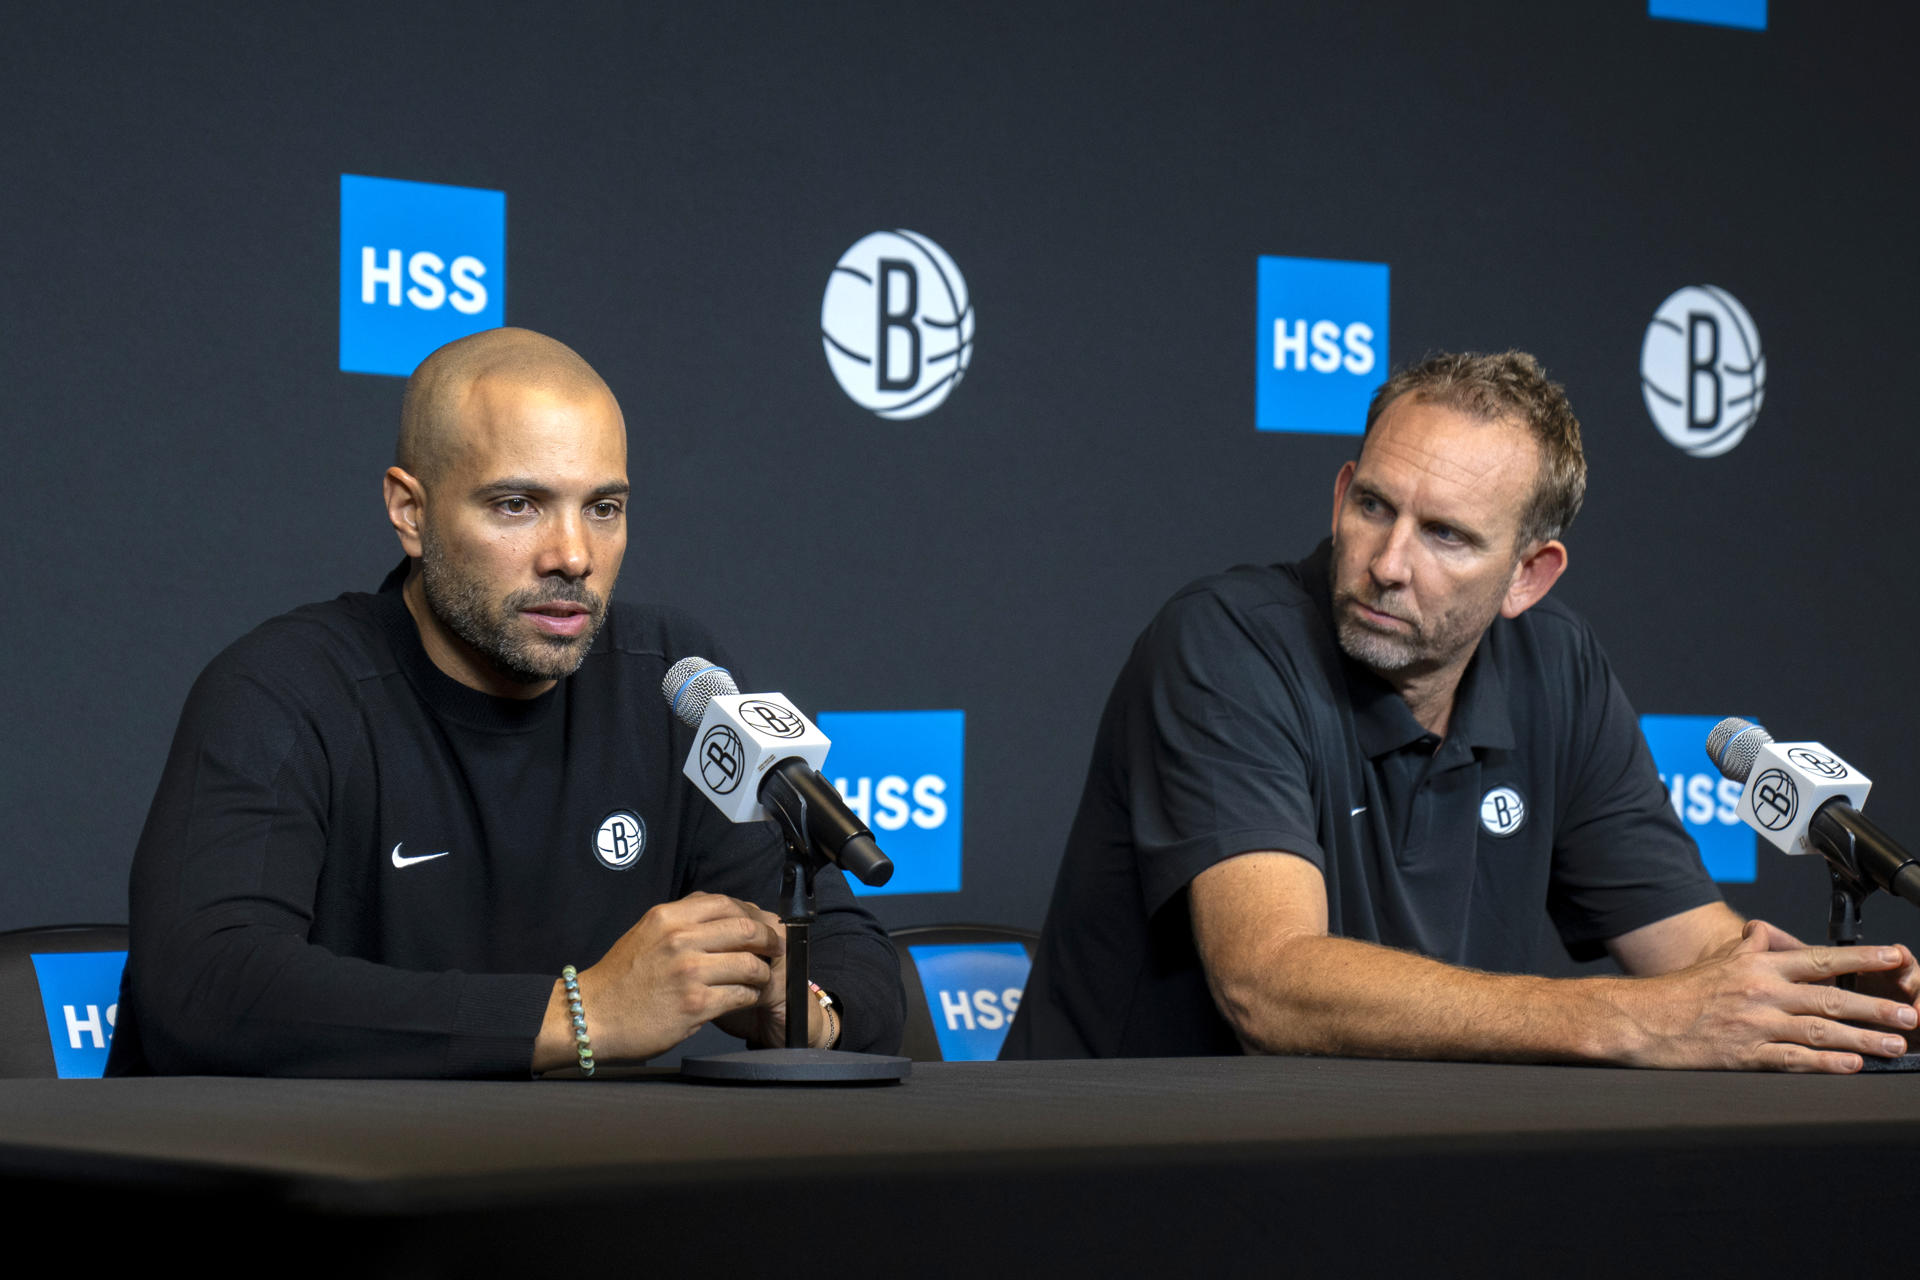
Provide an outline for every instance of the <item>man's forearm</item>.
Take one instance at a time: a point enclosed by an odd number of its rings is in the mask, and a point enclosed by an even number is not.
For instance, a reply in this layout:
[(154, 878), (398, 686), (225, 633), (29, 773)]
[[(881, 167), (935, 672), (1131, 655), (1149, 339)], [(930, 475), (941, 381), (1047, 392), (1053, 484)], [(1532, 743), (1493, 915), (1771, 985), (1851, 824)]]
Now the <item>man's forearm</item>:
[(1256, 1052), (1531, 1062), (1633, 1062), (1646, 1034), (1619, 998), (1622, 978), (1556, 979), (1465, 970), (1407, 952), (1339, 937), (1303, 934), (1274, 941), (1260, 967), (1241, 977), (1209, 974), (1215, 999), (1244, 1044)]

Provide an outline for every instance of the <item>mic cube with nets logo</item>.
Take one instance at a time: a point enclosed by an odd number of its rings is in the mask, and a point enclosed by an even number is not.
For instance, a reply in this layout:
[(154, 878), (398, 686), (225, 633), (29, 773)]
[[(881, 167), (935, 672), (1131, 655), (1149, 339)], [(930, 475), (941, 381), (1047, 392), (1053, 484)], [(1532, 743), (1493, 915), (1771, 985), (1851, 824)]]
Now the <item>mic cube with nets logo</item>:
[(829, 739), (780, 693), (719, 695), (711, 700), (695, 734), (695, 743), (682, 772), (732, 822), (764, 821), (772, 818), (759, 801), (759, 789), (767, 771), (784, 760), (798, 758), (817, 771), (826, 760), (830, 746)]
[(1758, 749), (1739, 803), (1740, 817), (1787, 855), (1803, 855), (1817, 852), (1807, 838), (1808, 825), (1814, 813), (1824, 804), (1837, 798), (1857, 808), (1864, 805), (1872, 784), (1866, 777), (1818, 742), (1767, 742)]

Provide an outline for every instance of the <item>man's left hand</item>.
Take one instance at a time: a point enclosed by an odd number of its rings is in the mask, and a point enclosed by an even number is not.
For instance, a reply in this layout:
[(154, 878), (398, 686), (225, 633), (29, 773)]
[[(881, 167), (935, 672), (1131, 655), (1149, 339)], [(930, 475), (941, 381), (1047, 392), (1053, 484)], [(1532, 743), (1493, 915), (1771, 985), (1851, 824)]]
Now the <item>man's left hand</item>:
[[(758, 1048), (786, 1047), (787, 1019), (786, 992), (787, 982), (786, 957), (784, 953), (772, 962), (772, 973), (755, 1004), (715, 1018), (712, 1024)], [(807, 1000), (808, 1031), (807, 1042), (810, 1047), (822, 1047), (826, 1030), (825, 1021), (815, 1000)], [(778, 916), (761, 908), (759, 914), (784, 938), (785, 926)]]
[[(1916, 1009), (1916, 1015), (1920, 1017), (1920, 965), (1910, 949), (1900, 944), (1895, 944), (1901, 955), (1901, 963), (1894, 969), (1856, 975), (1856, 989), (1864, 994), (1905, 1003)], [(1907, 1033), (1908, 1049), (1910, 1053), (1920, 1052), (1920, 1028)]]

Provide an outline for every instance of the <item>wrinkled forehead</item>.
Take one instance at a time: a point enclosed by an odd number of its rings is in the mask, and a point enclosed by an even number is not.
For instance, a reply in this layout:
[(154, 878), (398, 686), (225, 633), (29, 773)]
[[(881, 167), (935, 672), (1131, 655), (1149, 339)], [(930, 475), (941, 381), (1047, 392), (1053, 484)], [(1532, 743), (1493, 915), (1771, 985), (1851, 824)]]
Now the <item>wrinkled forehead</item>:
[(1486, 509), (1482, 518), (1491, 519), (1504, 512), (1516, 521), (1538, 485), (1542, 463), (1540, 446), (1524, 424), (1510, 417), (1487, 418), (1438, 403), (1402, 396), (1383, 412), (1363, 441), (1354, 479), (1361, 485), (1410, 500), (1414, 498), (1450, 507), (1467, 502)]

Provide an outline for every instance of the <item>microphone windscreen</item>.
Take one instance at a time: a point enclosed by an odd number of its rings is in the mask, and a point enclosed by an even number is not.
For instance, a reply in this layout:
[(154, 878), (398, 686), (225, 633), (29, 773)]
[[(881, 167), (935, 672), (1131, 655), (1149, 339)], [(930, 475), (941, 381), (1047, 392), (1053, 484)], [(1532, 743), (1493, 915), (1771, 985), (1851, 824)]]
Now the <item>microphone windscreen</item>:
[(1770, 734), (1758, 725), (1739, 717), (1727, 717), (1716, 724), (1709, 734), (1706, 744), (1706, 752), (1724, 776), (1744, 784), (1761, 747), (1773, 741)]
[(664, 677), (661, 688), (662, 694), (678, 718), (689, 727), (698, 727), (713, 697), (737, 694), (740, 690), (727, 669), (718, 666), (701, 657), (687, 657), (675, 663)]

